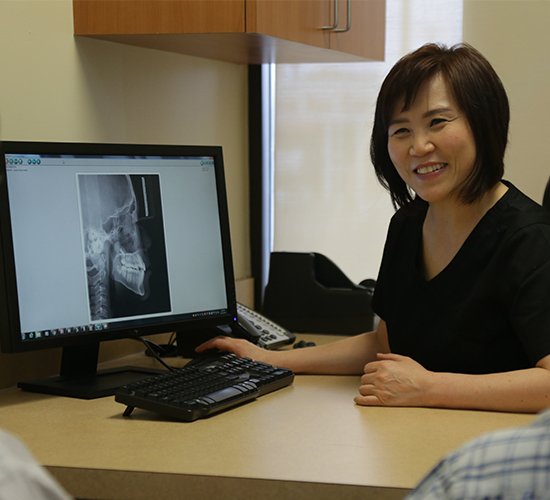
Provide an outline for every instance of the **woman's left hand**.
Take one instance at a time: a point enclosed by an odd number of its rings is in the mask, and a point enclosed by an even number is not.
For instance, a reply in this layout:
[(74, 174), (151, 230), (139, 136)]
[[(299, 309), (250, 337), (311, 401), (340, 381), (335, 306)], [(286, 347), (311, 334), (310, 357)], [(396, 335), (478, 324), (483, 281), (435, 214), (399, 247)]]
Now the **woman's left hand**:
[(365, 366), (359, 389), (359, 395), (355, 397), (355, 402), (360, 405), (371, 406), (426, 406), (426, 393), (432, 373), (411, 358), (391, 353), (377, 355), (377, 360), (369, 363)]

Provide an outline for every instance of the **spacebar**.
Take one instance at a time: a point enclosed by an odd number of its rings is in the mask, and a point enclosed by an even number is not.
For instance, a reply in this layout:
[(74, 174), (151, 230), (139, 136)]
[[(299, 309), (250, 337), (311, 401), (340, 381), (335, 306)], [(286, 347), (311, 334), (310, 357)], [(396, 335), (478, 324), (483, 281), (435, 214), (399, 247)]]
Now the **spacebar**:
[(248, 399), (256, 397), (258, 391), (249, 389), (239, 389), (238, 387), (232, 386), (233, 387), (228, 387), (209, 394), (200, 398), (200, 399), (210, 403), (220, 403), (234, 399)]

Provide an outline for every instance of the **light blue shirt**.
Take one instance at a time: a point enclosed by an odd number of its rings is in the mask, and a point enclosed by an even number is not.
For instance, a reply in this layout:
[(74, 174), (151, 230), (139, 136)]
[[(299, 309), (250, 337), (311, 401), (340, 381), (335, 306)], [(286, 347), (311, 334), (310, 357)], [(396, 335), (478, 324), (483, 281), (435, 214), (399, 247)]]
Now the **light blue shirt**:
[(527, 500), (550, 499), (550, 409), (540, 414), (534, 422), (527, 426), (493, 432), (472, 440), (443, 459), (419, 484), (407, 497), (407, 500), (431, 499), (436, 500), (458, 499), (463, 500), (485, 499), (490, 500)]

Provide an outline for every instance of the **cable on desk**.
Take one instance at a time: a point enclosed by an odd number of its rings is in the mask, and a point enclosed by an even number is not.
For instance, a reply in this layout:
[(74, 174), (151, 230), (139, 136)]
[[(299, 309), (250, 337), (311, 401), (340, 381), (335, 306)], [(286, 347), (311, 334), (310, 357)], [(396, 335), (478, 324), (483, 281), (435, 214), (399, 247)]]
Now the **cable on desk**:
[(162, 349), (162, 347), (155, 343), (149, 340), (142, 337), (134, 339), (142, 342), (146, 346), (148, 353), (156, 359), (160, 363), (169, 370), (172, 371), (176, 368), (170, 366), (164, 361), (159, 353)]

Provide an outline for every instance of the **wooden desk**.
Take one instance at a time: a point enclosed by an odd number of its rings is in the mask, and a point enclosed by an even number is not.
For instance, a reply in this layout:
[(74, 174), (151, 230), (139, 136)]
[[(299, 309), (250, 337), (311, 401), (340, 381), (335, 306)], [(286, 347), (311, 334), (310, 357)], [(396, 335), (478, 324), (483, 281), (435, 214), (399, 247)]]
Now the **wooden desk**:
[(72, 495), (84, 498), (126, 498), (141, 499), (182, 498), (265, 499), (400, 498), (446, 453), (465, 441), (486, 431), (530, 423), (533, 415), (411, 408), (363, 408), (353, 403), (358, 377), (340, 376), (298, 376), (292, 386), (263, 397), (256, 401), (210, 419), (187, 423), (167, 421), (137, 408), (129, 419), (122, 417), (123, 406), (110, 397), (90, 401), (27, 393), (14, 389), (0, 391), (0, 426), (20, 437), (30, 448), (40, 463), (44, 464)]

